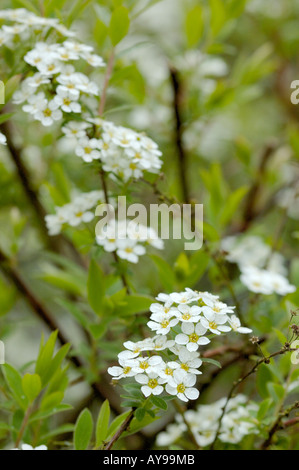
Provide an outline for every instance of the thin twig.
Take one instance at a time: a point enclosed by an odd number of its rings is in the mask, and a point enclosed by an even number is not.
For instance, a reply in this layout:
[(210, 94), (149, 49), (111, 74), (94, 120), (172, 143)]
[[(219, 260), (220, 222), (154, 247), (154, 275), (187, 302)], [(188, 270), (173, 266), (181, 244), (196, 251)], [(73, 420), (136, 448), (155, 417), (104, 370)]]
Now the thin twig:
[(171, 82), (173, 90), (173, 104), (175, 123), (175, 140), (178, 153), (179, 161), (179, 172), (181, 183), (183, 199), (186, 204), (190, 203), (190, 199), (189, 186), (187, 179), (187, 155), (183, 143), (183, 133), (182, 104), (182, 100), (183, 94), (182, 85), (180, 80), (178, 71), (174, 67), (170, 67), (170, 74)]
[(136, 409), (137, 408), (132, 408), (131, 412), (129, 414), (118, 430), (116, 432), (109, 442), (105, 445), (104, 450), (111, 450), (114, 445), (122, 435), (125, 431), (127, 431), (134, 417), (134, 416)]
[(257, 361), (251, 370), (242, 377), (235, 382), (234, 383), (227, 397), (226, 402), (223, 408), (222, 413), (219, 419), (218, 428), (216, 433), (215, 438), (211, 446), (211, 450), (213, 450), (217, 441), (219, 435), (221, 430), (222, 422), (226, 412), (227, 407), (231, 398), (232, 398), (235, 391), (246, 379), (256, 372), (261, 364), (270, 364), (271, 359), (284, 354), (291, 351), (289, 344), (286, 344), (283, 348), (267, 357), (264, 357)]

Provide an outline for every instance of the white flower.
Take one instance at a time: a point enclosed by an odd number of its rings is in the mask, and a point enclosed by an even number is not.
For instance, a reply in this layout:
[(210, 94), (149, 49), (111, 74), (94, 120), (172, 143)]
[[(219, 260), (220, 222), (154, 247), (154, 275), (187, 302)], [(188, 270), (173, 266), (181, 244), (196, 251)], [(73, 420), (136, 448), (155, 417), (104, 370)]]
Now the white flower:
[(124, 343), (124, 347), (129, 350), (138, 355), (140, 352), (150, 350), (147, 348), (152, 348), (152, 342), (153, 342), (152, 338), (146, 338), (145, 340), (137, 342), (128, 341)]
[(148, 344), (147, 351), (153, 350), (157, 351), (161, 351), (173, 347), (175, 343), (173, 340), (168, 340), (166, 336), (158, 335), (153, 338), (152, 339), (151, 343)]
[(199, 354), (195, 352), (191, 352), (184, 348), (183, 347), (179, 353), (179, 367), (183, 370), (189, 373), (197, 375), (201, 375), (203, 373), (197, 369), (201, 368), (202, 362), (203, 361), (199, 358)]
[(137, 360), (132, 359), (126, 360), (122, 358), (119, 358), (119, 362), (120, 366), (115, 366), (108, 368), (108, 372), (114, 379), (119, 380), (123, 378), (129, 377), (133, 377), (137, 374), (134, 368), (138, 364)]
[(92, 162), (93, 160), (100, 159), (100, 153), (98, 149), (98, 140), (93, 138), (94, 139), (88, 139), (86, 136), (78, 141), (78, 144), (75, 151), (76, 155), (80, 157), (86, 162)]
[(136, 366), (135, 364), (134, 369), (138, 374), (143, 373), (148, 373), (146, 374), (154, 373), (158, 373), (161, 366), (162, 366), (163, 362), (161, 357), (159, 356), (153, 356), (149, 358), (147, 357), (140, 357), (136, 359), (137, 361)]
[(205, 301), (205, 306), (202, 307), (202, 311), (203, 313), (207, 312), (211, 312), (215, 313), (219, 315), (226, 315), (230, 313), (234, 313), (234, 311), (235, 307), (230, 307), (226, 304), (217, 300), (216, 301), (206, 298)]
[(247, 266), (249, 267), (244, 268), (240, 278), (243, 284), (251, 291), (256, 293), (260, 293), (266, 295), (270, 295), (276, 293), (283, 296), (296, 291), (296, 287), (290, 284), (288, 280), (283, 276), (277, 273), (272, 272), (265, 270), (259, 269), (251, 266)]
[(68, 137), (79, 139), (80, 139), (86, 136), (85, 130), (89, 127), (87, 123), (83, 122), (74, 121), (70, 121), (63, 127), (62, 128), (63, 133)]
[(172, 313), (172, 315), (175, 315), (176, 309), (168, 307), (166, 306), (168, 305), (162, 305), (159, 303), (153, 303), (150, 307), (149, 311), (150, 310), (153, 313), (164, 314), (168, 314)]
[(172, 301), (178, 304), (187, 304), (195, 301), (199, 299), (200, 298), (199, 293), (197, 293), (191, 290), (191, 289), (189, 290), (184, 292), (178, 293), (171, 293), (170, 296), (169, 296)]
[(151, 395), (159, 395), (164, 391), (164, 387), (161, 385), (165, 383), (166, 382), (155, 373), (152, 372), (147, 375), (145, 374), (139, 374), (135, 376), (135, 380), (139, 383), (142, 384), (141, 390), (145, 397), (149, 397)]
[(182, 322), (187, 322), (198, 323), (201, 317), (201, 314), (202, 310), (200, 307), (196, 306), (191, 306), (191, 307), (188, 305), (182, 304), (178, 306), (177, 310), (175, 310), (175, 314), (178, 319)]
[(180, 368), (180, 366), (177, 362), (173, 361), (172, 361), (165, 363), (163, 362), (161, 367), (159, 371), (159, 376), (164, 379), (168, 382), (170, 378), (171, 377), (172, 377), (175, 370)]
[(81, 106), (74, 98), (74, 96), (70, 91), (62, 89), (57, 89), (57, 94), (54, 99), (54, 100), (63, 111), (67, 113), (80, 113), (81, 111)]
[(146, 253), (146, 249), (142, 245), (138, 245), (135, 241), (126, 239), (127, 240), (119, 240), (118, 243), (117, 255), (122, 259), (123, 259), (135, 264), (138, 263), (139, 257), (140, 256), (144, 255)]
[(6, 145), (6, 141), (7, 141), (5, 134), (4, 136), (0, 131), (0, 144), (2, 145)]
[(182, 333), (176, 336), (175, 341), (178, 345), (185, 346), (191, 352), (197, 351), (199, 345), (206, 345), (210, 343), (209, 339), (203, 336), (207, 330), (200, 322), (196, 326), (192, 323), (183, 323), (181, 327)]
[(162, 432), (158, 434), (156, 441), (156, 445), (163, 448), (167, 447), (176, 442), (182, 435), (185, 430), (185, 426), (180, 424), (181, 425), (175, 424), (172, 424), (168, 425), (165, 432)]
[(50, 83), (50, 79), (42, 74), (41, 73), (37, 73), (33, 75), (33, 76), (26, 79), (25, 82), (27, 86), (33, 88), (34, 90), (40, 87), (41, 85)]
[(193, 387), (196, 382), (196, 376), (192, 374), (188, 374), (188, 373), (182, 370), (175, 370), (172, 377), (171, 377), (166, 385), (166, 390), (170, 395), (177, 396), (181, 401), (187, 402), (190, 400), (196, 400), (199, 396), (199, 391)]
[(202, 325), (206, 330), (210, 330), (213, 334), (219, 335), (223, 332), (227, 332), (231, 331), (231, 327), (223, 325), (228, 322), (228, 317), (225, 315), (220, 315), (215, 313), (211, 311), (208, 311), (204, 312), (204, 317), (200, 321)]
[(243, 334), (248, 334), (252, 333), (252, 330), (248, 328), (242, 327), (241, 324), (240, 319), (236, 316), (234, 315), (230, 317), (229, 316), (228, 321), (233, 331)]
[(96, 54), (92, 54), (86, 53), (87, 54), (83, 54), (84, 60), (86, 60), (87, 63), (93, 67), (105, 67), (106, 64), (105, 63), (102, 57)]
[(37, 120), (41, 121), (42, 125), (46, 127), (51, 126), (54, 122), (62, 119), (62, 113), (60, 109), (59, 108), (58, 110), (59, 106), (54, 100), (49, 101), (45, 99), (40, 101), (37, 104), (37, 110), (34, 114), (34, 118)]
[(78, 195), (69, 203), (61, 207), (56, 207), (56, 213), (52, 215), (47, 215), (45, 218), (47, 227), (50, 235), (56, 235), (60, 233), (63, 225), (67, 224), (72, 227), (76, 227), (82, 223), (89, 223), (94, 219), (95, 213), (91, 210), (103, 196), (102, 191), (94, 191)]
[(147, 324), (149, 328), (153, 331), (155, 331), (157, 335), (167, 335), (171, 329), (173, 327), (177, 325), (179, 321), (178, 317), (174, 319), (172, 314), (155, 313), (150, 316), (151, 320)]

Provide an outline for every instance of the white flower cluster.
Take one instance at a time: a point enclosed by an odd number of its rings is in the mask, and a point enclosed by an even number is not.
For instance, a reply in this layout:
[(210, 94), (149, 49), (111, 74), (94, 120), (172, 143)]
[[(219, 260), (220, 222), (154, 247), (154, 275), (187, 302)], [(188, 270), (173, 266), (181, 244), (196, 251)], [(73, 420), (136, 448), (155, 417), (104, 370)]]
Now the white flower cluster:
[(82, 193), (74, 197), (74, 199), (69, 203), (60, 207), (56, 207), (56, 214), (46, 215), (45, 220), (50, 236), (58, 235), (61, 231), (64, 225), (69, 225), (72, 227), (78, 227), (82, 222), (87, 223), (92, 221), (95, 216), (95, 212), (91, 210), (101, 201), (104, 202), (104, 196), (103, 191), (93, 191), (88, 193)]
[(230, 262), (238, 264), (241, 272), (241, 282), (251, 291), (255, 293), (260, 293), (265, 295), (269, 295), (276, 293), (283, 296), (296, 291), (296, 287), (290, 284), (287, 278), (287, 271), (284, 258), (280, 253), (272, 253), (271, 247), (263, 242), (262, 238), (255, 236), (249, 236), (242, 238), (233, 236), (227, 238), (222, 241), (221, 248), (227, 253), (226, 258)]
[(59, 121), (63, 118), (63, 113), (82, 113), (82, 104), (80, 101), (82, 94), (99, 96), (99, 90), (97, 85), (93, 82), (84, 74), (80, 72), (76, 72), (72, 62), (82, 59), (86, 62), (93, 66), (102, 67), (105, 65), (102, 58), (92, 53), (93, 49), (91, 46), (68, 40), (61, 43), (49, 44), (45, 42), (37, 42), (34, 48), (27, 53), (24, 58), (25, 62), (31, 66), (34, 73), (26, 78), (22, 83), (21, 88), (14, 95), (14, 103), (18, 104), (25, 103), (22, 108), (24, 112), (31, 114), (35, 120), (40, 121), (44, 127), (51, 126), (55, 121)]
[(3, 20), (14, 23), (13, 25), (3, 25), (0, 31), (0, 46), (4, 45), (7, 47), (12, 48), (24, 41), (30, 39), (32, 34), (38, 34), (43, 33), (44, 35), (48, 34), (49, 30), (53, 29), (61, 35), (67, 37), (71, 37), (75, 36), (75, 33), (69, 30), (63, 25), (62, 25), (58, 19), (54, 18), (50, 18), (40, 17), (34, 14), (34, 13), (23, 8), (11, 9), (0, 10), (0, 21)]
[[(219, 435), (219, 440), (225, 443), (232, 444), (237, 444), (241, 442), (245, 436), (257, 433), (254, 416), (258, 409), (257, 405), (252, 402), (248, 403), (248, 398), (241, 394), (229, 400), (224, 417), (223, 417)], [(206, 447), (212, 444), (215, 439), (219, 425), (219, 420), (222, 414), (223, 408), (226, 402), (226, 397), (210, 405), (199, 405), (196, 410), (189, 410), (185, 412), (184, 416), (197, 442), (200, 447)], [(187, 428), (180, 415), (176, 415), (177, 422), (168, 426), (165, 432), (158, 434), (156, 443), (160, 447), (165, 447), (175, 443), (183, 436)]]
[[(98, 118), (94, 119), (89, 119), (90, 124), (84, 123), (71, 122), (62, 129), (67, 137), (75, 138), (75, 153), (86, 162), (91, 162), (94, 160), (101, 160), (103, 169), (114, 177), (127, 181), (131, 178), (138, 178), (142, 177), (145, 171), (153, 173), (158, 173), (162, 166), (162, 162), (160, 158), (162, 154), (155, 142), (144, 134), (138, 133), (133, 130), (121, 126), (117, 126), (111, 122)], [(92, 126), (95, 126), (95, 137), (90, 138), (88, 128)]]
[(98, 245), (102, 246), (106, 252), (116, 252), (119, 258), (123, 259), (135, 264), (139, 262), (139, 257), (146, 254), (146, 245), (150, 245), (157, 249), (164, 249), (164, 242), (159, 238), (155, 230), (151, 228), (137, 223), (132, 220), (128, 221), (123, 220), (117, 221), (111, 219), (102, 229), (101, 233), (97, 233), (96, 241)]
[[(116, 380), (128, 377), (134, 377), (136, 381), (142, 385), (141, 390), (146, 397), (152, 395), (159, 395), (165, 390), (168, 394), (178, 397), (181, 401), (196, 400), (200, 393), (195, 387), (197, 376), (201, 374), (200, 368), (202, 364), (198, 350), (199, 346), (207, 345), (211, 341), (206, 335), (218, 335), (234, 330), (242, 334), (252, 333), (249, 329), (241, 327), (239, 319), (233, 313), (234, 309), (219, 301), (218, 297), (206, 292), (202, 293), (187, 288), (185, 292), (166, 294), (159, 294), (157, 298), (158, 302), (150, 305), (151, 316), (147, 326), (157, 334), (154, 338), (148, 338), (137, 343), (129, 342), (124, 343), (125, 350), (118, 355), (119, 366), (109, 368), (108, 371)], [(163, 351), (160, 355), (149, 355), (149, 352)]]
[(0, 132), (0, 144), (2, 145), (6, 145), (6, 136), (4, 135)]

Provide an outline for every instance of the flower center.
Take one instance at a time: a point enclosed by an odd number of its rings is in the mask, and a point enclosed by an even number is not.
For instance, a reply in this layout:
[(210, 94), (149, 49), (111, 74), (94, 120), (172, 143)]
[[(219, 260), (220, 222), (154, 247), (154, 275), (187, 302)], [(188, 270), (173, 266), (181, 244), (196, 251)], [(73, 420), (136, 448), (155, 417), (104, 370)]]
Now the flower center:
[(181, 368), (187, 372), (189, 371), (189, 366), (186, 364), (181, 364)]
[(215, 330), (217, 329), (217, 325), (216, 322), (210, 322), (209, 324), (209, 328)]
[(177, 389), (178, 393), (184, 393), (186, 388), (184, 385), (185, 384), (181, 384), (177, 386)]
[(123, 373), (126, 375), (131, 371), (131, 367), (126, 367), (123, 369)]
[(151, 379), (150, 381), (149, 379), (148, 386), (152, 389), (153, 389), (157, 387), (158, 385), (158, 381), (155, 379)]
[(71, 104), (71, 100), (68, 98), (64, 98), (63, 103), (65, 104), (63, 105), (69, 106)]
[(191, 319), (191, 315), (188, 313), (186, 313), (182, 315), (182, 319), (185, 320), (190, 320)]
[(189, 341), (193, 343), (197, 343), (199, 339), (199, 336), (195, 333), (191, 334), (189, 337)]
[(92, 151), (90, 147), (85, 147), (84, 150), (86, 154), (90, 154), (91, 152)]
[(165, 320), (161, 322), (161, 327), (165, 329), (166, 328), (169, 326), (169, 321), (167, 320)]
[(165, 370), (165, 374), (171, 376), (173, 375), (173, 370), (169, 368), (166, 368)]
[(46, 108), (43, 112), (44, 116), (47, 117), (51, 117), (52, 113), (52, 111), (48, 108)]
[(149, 366), (148, 362), (145, 361), (140, 363), (140, 367), (141, 369), (146, 370)]

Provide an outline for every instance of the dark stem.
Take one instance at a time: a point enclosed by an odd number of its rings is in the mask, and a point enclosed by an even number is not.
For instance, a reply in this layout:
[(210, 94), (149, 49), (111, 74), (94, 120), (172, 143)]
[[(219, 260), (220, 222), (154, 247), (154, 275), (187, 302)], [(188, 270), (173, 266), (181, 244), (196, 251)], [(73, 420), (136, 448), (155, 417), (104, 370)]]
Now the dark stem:
[(111, 450), (114, 445), (122, 435), (125, 431), (127, 431), (134, 417), (134, 414), (136, 409), (134, 408), (133, 407), (131, 411), (129, 414), (126, 419), (111, 439), (105, 446), (105, 450)]
[(187, 177), (187, 155), (183, 143), (183, 129), (182, 108), (183, 90), (178, 71), (174, 67), (170, 67), (170, 74), (171, 82), (173, 90), (173, 106), (175, 122), (175, 141), (178, 153), (179, 161), (179, 174), (181, 182), (182, 191), (183, 199), (186, 204), (190, 203), (190, 198), (188, 182)]

